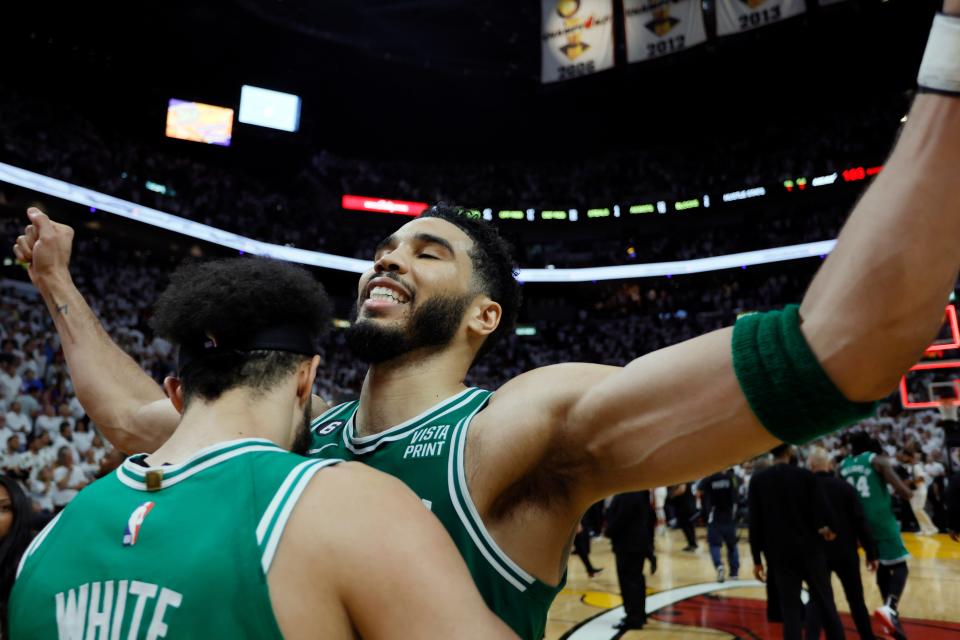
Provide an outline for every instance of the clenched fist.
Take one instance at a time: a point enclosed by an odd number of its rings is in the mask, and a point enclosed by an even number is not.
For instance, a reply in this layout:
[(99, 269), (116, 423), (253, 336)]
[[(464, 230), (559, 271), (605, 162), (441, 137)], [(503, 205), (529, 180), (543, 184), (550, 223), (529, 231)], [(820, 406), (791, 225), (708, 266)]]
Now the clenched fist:
[(37, 208), (31, 208), (26, 212), (30, 222), (25, 228), (23, 235), (18, 236), (14, 248), (14, 253), (17, 259), (28, 264), (28, 272), (32, 282), (39, 289), (51, 279), (69, 275), (68, 271), (74, 231), (70, 226), (54, 222), (45, 214)]

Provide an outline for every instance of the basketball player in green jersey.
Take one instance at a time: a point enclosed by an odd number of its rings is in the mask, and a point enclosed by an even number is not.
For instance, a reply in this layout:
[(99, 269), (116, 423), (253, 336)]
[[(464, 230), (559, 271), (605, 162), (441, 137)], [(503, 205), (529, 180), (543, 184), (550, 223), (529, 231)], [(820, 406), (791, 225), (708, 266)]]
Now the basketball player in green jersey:
[[(471, 364), (505, 332), (516, 315), (519, 293), (509, 254), (491, 226), (440, 207), (404, 225), (374, 250), (372, 265), (359, 281), (357, 311), (349, 339), (356, 356), (371, 363), (357, 403), (322, 412), (322, 401), (315, 408), (313, 455), (360, 460), (404, 480), (434, 511), (456, 543), (488, 605), (525, 639), (542, 637), (549, 605), (563, 584), (570, 543), (582, 513), (595, 501), (616, 493), (679, 483), (723, 469), (787, 440), (798, 444), (869, 414), (874, 400), (886, 396), (934, 337), (960, 266), (960, 185), (953, 168), (960, 165), (960, 102), (933, 80), (934, 91), (918, 95), (892, 156), (855, 208), (835, 248), (820, 269), (799, 307), (741, 318), (736, 325), (639, 357), (624, 368), (572, 362), (534, 369), (509, 381), (494, 394), (463, 385)], [(160, 388), (108, 339), (68, 276), (69, 234), (59, 226), (37, 247), (37, 227), (51, 222), (37, 210), (14, 251), (20, 260), (34, 263), (30, 274), (54, 318), (81, 403), (117, 447), (147, 451), (160, 445), (176, 427)], [(945, 12), (960, 14), (960, 0), (946, 0)]]
[(504, 623), (486, 607), (448, 535), (403, 483), (357, 463), (310, 459), (288, 452), (307, 445), (311, 388), (319, 365), (314, 339), (329, 322), (324, 292), (305, 270), (261, 259), (235, 259), (180, 268), (159, 302), (153, 322), (158, 333), (180, 345), (180, 381), (167, 384), (171, 400), (184, 417), (174, 434), (155, 453), (132, 456), (115, 472), (86, 488), (35, 540), (25, 553), (10, 603), (10, 637), (20, 640), (58, 638), (357, 638), (515, 638)]
[(879, 567), (875, 576), (885, 604), (876, 610), (875, 615), (887, 631), (898, 640), (906, 638), (899, 621), (898, 604), (905, 588), (908, 572), (907, 560), (909, 555), (901, 537), (899, 524), (892, 511), (889, 485), (895, 493), (909, 502), (912, 492), (894, 470), (890, 459), (882, 453), (881, 445), (864, 432), (857, 432), (849, 438), (851, 454), (843, 460), (839, 468), (839, 474), (857, 490), (868, 522), (878, 547)]

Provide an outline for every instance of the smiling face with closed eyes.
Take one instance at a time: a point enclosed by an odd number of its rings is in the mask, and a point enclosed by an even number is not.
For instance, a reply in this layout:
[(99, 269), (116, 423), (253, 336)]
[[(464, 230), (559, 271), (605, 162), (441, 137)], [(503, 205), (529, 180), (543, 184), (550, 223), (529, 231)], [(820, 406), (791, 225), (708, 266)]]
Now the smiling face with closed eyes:
[(467, 234), (452, 223), (434, 218), (420, 218), (405, 225), (378, 245), (374, 257), (374, 265), (360, 278), (353, 322), (347, 334), (348, 345), (357, 357), (371, 363), (385, 362), (419, 349), (428, 348), (440, 349), (450, 344), (457, 336), (468, 310), (484, 296), (476, 291), (471, 253), (473, 242)]

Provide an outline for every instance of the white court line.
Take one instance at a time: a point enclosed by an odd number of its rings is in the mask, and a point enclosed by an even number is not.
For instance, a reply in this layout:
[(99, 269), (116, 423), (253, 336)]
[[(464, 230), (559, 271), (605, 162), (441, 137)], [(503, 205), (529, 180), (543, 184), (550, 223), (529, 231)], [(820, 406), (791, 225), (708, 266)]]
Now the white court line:
[[(739, 580), (721, 583), (717, 582), (712, 582), (689, 585), (655, 593), (648, 596), (646, 600), (646, 613), (649, 615), (659, 610), (681, 601), (704, 594), (725, 590), (754, 587), (762, 587), (764, 583), (754, 580)], [(611, 640), (621, 632), (614, 627), (624, 616), (623, 606), (618, 606), (595, 617), (568, 635), (563, 636), (563, 640)]]

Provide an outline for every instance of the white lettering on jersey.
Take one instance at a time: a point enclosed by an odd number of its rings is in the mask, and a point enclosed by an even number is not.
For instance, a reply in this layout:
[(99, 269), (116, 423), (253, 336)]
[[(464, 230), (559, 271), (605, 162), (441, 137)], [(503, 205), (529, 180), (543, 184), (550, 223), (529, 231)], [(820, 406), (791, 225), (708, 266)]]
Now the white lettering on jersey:
[(417, 430), (410, 439), (410, 444), (405, 448), (404, 452), (403, 459), (435, 457), (441, 455), (450, 429), (450, 425), (435, 425)]
[(62, 592), (55, 595), (56, 607), (56, 615), (59, 640), (83, 640), (83, 635), (86, 619), (89, 584), (84, 584), (78, 588), (78, 593), (71, 589), (67, 592), (66, 600)]
[[(169, 628), (164, 617), (169, 608), (178, 608), (182, 602), (182, 594), (158, 585), (137, 581), (120, 580), (88, 583), (67, 591), (55, 594), (56, 616), (59, 640), (132, 640), (145, 636), (141, 632), (144, 611), (149, 600), (156, 598), (156, 604), (145, 635), (146, 640), (155, 640), (166, 637)], [(121, 637), (127, 597), (137, 597), (126, 638)]]

